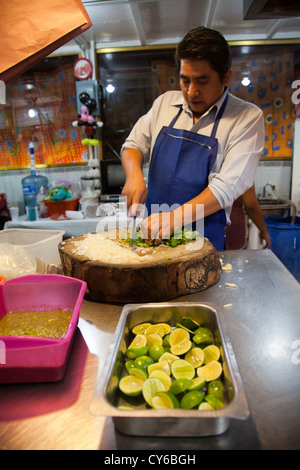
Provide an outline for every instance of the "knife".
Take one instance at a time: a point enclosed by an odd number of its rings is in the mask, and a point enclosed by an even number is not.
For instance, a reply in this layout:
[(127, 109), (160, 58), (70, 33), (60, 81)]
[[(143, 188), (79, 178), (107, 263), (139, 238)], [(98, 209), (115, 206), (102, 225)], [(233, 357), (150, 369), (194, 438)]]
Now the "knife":
[(136, 219), (137, 215), (135, 214), (133, 217), (133, 221), (131, 231), (130, 239), (130, 243), (131, 249), (133, 249), (135, 248), (134, 244), (135, 240), (136, 224)]

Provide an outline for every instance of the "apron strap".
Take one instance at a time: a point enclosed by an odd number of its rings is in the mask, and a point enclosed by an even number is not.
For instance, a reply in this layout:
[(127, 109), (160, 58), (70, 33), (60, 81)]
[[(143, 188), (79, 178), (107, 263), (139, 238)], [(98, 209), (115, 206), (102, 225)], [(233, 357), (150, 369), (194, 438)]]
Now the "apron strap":
[(182, 105), (181, 105), (178, 113), (173, 119), (170, 124), (169, 127), (173, 128), (174, 126), (174, 125), (179, 117), (183, 109)]
[(224, 112), (224, 110), (226, 106), (228, 99), (229, 94), (227, 91), (227, 94), (224, 100), (215, 120), (211, 135), (211, 137), (215, 138), (219, 122)]
[[(215, 138), (219, 122), (223, 114), (228, 100), (229, 92), (227, 92), (227, 94), (224, 100), (215, 120), (211, 135), (211, 137)], [(169, 127), (173, 128), (183, 109), (183, 107), (181, 106), (178, 113), (173, 119), (170, 124)]]

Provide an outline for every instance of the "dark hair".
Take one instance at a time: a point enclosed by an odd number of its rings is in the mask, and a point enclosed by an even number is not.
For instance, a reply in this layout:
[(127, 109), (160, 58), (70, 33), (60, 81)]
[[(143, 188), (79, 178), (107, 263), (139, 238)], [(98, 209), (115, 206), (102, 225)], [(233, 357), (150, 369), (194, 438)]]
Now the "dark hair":
[(188, 32), (178, 45), (176, 51), (176, 59), (178, 70), (180, 69), (180, 63), (181, 59), (196, 60), (207, 60), (209, 63), (211, 68), (219, 74), (222, 81), (227, 71), (231, 66), (231, 52), (228, 44), (222, 34), (217, 31), (203, 27), (197, 27)]

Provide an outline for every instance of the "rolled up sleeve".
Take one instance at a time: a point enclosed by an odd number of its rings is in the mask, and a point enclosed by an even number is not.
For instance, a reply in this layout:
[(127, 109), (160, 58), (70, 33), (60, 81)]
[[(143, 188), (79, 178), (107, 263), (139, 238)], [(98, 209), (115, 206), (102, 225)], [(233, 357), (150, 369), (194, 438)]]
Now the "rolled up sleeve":
[(230, 208), (234, 201), (253, 185), (256, 170), (264, 145), (265, 132), (264, 129), (264, 119), (262, 111), (258, 108), (252, 109), (251, 112), (246, 113), (235, 125), (228, 136), (227, 144), (224, 149), (224, 154), (218, 156), (219, 160), (218, 165), (222, 159), (221, 167), (213, 168), (213, 172), (209, 176), (209, 187), (223, 209)]

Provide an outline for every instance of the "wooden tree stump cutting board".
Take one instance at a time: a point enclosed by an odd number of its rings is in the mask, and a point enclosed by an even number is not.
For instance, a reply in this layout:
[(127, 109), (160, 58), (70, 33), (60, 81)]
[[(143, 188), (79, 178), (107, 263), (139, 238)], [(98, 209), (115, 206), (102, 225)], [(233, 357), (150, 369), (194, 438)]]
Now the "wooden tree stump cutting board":
[(80, 237), (68, 239), (59, 245), (59, 250), (64, 274), (87, 282), (86, 298), (100, 302), (121, 303), (152, 302), (169, 300), (181, 296), (203, 290), (218, 282), (221, 276), (221, 267), (219, 255), (214, 246), (206, 239), (194, 242), (172, 248), (168, 247), (159, 247), (150, 255), (145, 256), (145, 251), (138, 249), (134, 255), (138, 257), (138, 261), (126, 261), (126, 254), (131, 248), (123, 248), (125, 254), (124, 260), (111, 262), (96, 260), (84, 254), (78, 254), (78, 246), (86, 242), (87, 238), (97, 234), (88, 234)]

